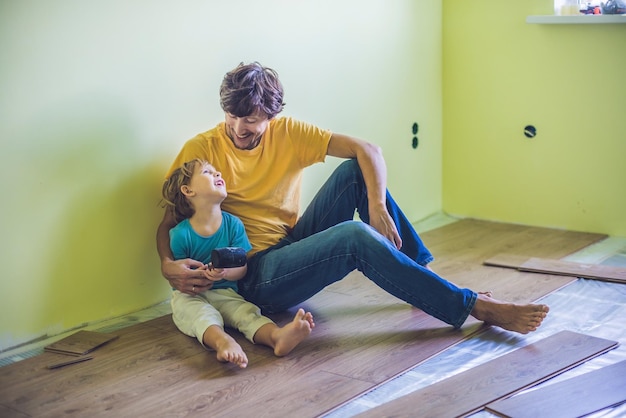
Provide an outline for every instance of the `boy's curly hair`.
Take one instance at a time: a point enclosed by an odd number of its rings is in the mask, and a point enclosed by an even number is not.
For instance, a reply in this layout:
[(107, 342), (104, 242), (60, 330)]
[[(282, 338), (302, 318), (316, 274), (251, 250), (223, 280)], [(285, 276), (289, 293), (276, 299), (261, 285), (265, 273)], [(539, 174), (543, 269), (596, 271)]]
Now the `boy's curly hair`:
[(164, 183), (162, 188), (163, 206), (172, 211), (177, 223), (192, 216), (195, 211), (185, 195), (182, 193), (181, 188), (184, 185), (188, 185), (193, 174), (197, 167), (205, 165), (209, 163), (200, 159), (195, 159), (184, 163), (185, 164), (173, 171), (171, 175)]

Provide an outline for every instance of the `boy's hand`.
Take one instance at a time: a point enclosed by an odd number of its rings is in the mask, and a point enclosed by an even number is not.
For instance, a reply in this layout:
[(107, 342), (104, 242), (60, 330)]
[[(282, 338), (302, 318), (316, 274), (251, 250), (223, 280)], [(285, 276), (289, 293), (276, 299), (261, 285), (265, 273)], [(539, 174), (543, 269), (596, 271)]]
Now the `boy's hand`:
[(220, 268), (213, 268), (210, 264), (207, 269), (203, 272), (205, 273), (204, 277), (209, 280), (213, 281), (213, 282), (225, 279), (226, 277), (226, 269)]

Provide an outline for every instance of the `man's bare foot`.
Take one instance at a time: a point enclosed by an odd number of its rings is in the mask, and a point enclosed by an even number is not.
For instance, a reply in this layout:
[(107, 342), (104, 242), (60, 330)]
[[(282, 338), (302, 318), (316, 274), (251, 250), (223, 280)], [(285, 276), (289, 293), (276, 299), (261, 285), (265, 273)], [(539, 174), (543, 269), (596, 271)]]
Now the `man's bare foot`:
[(216, 341), (217, 360), (221, 362), (229, 362), (234, 364), (242, 368), (246, 368), (248, 364), (248, 359), (241, 346), (230, 336), (226, 336), (226, 337), (217, 342)]
[(271, 337), (274, 343), (274, 354), (277, 356), (284, 356), (288, 354), (303, 340), (310, 334), (315, 325), (312, 314), (300, 308), (291, 322), (281, 328), (276, 328), (272, 333)]
[(549, 306), (541, 304), (528, 304), (522, 305), (504, 302), (491, 298), (491, 292), (483, 292), (478, 294), (476, 303), (471, 313), (472, 316), (488, 324), (497, 326), (507, 330), (525, 334), (534, 331), (539, 327), (549, 311)]

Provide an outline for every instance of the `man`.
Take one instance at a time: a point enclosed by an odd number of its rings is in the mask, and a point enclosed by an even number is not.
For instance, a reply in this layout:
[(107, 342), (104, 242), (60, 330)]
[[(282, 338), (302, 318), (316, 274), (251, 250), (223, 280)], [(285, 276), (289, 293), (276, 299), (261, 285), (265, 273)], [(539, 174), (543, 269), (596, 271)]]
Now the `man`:
[[(548, 312), (548, 307), (540, 304), (519, 305), (498, 301), (489, 294), (459, 288), (436, 274), (427, 265), (434, 259), (386, 189), (386, 165), (379, 147), (359, 139), (320, 129), (312, 125), (277, 115), (283, 110), (283, 89), (276, 72), (257, 63), (240, 65), (225, 76), (220, 89), (220, 101), (226, 121), (186, 142), (166, 176), (185, 162), (198, 158), (210, 161), (223, 175), (230, 193), (221, 207), (242, 219), (253, 248), (249, 255), (247, 276), (240, 281), (240, 294), (267, 312), (278, 312), (298, 304), (357, 269), (384, 290), (458, 329), (470, 315), (480, 320), (515, 332), (526, 333), (536, 330)], [(174, 260), (169, 249), (168, 232), (177, 222), (166, 212), (157, 232), (157, 247), (164, 275), (173, 287), (190, 295), (208, 289), (211, 285), (197, 260)], [(305, 167), (324, 160), (327, 155), (346, 159), (329, 178), (299, 219), (300, 178)], [(352, 220), (356, 209), (362, 222)]]

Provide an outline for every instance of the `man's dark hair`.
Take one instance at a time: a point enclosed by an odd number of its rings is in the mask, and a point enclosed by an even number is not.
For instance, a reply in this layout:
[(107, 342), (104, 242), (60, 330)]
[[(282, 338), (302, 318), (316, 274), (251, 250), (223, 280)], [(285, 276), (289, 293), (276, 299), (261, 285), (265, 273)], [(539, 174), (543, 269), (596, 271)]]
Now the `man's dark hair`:
[(242, 64), (226, 74), (220, 88), (220, 105), (224, 111), (238, 117), (248, 116), (259, 110), (266, 114), (271, 119), (282, 111), (285, 104), (283, 100), (283, 88), (277, 74), (273, 69), (263, 66), (257, 62), (249, 64)]

